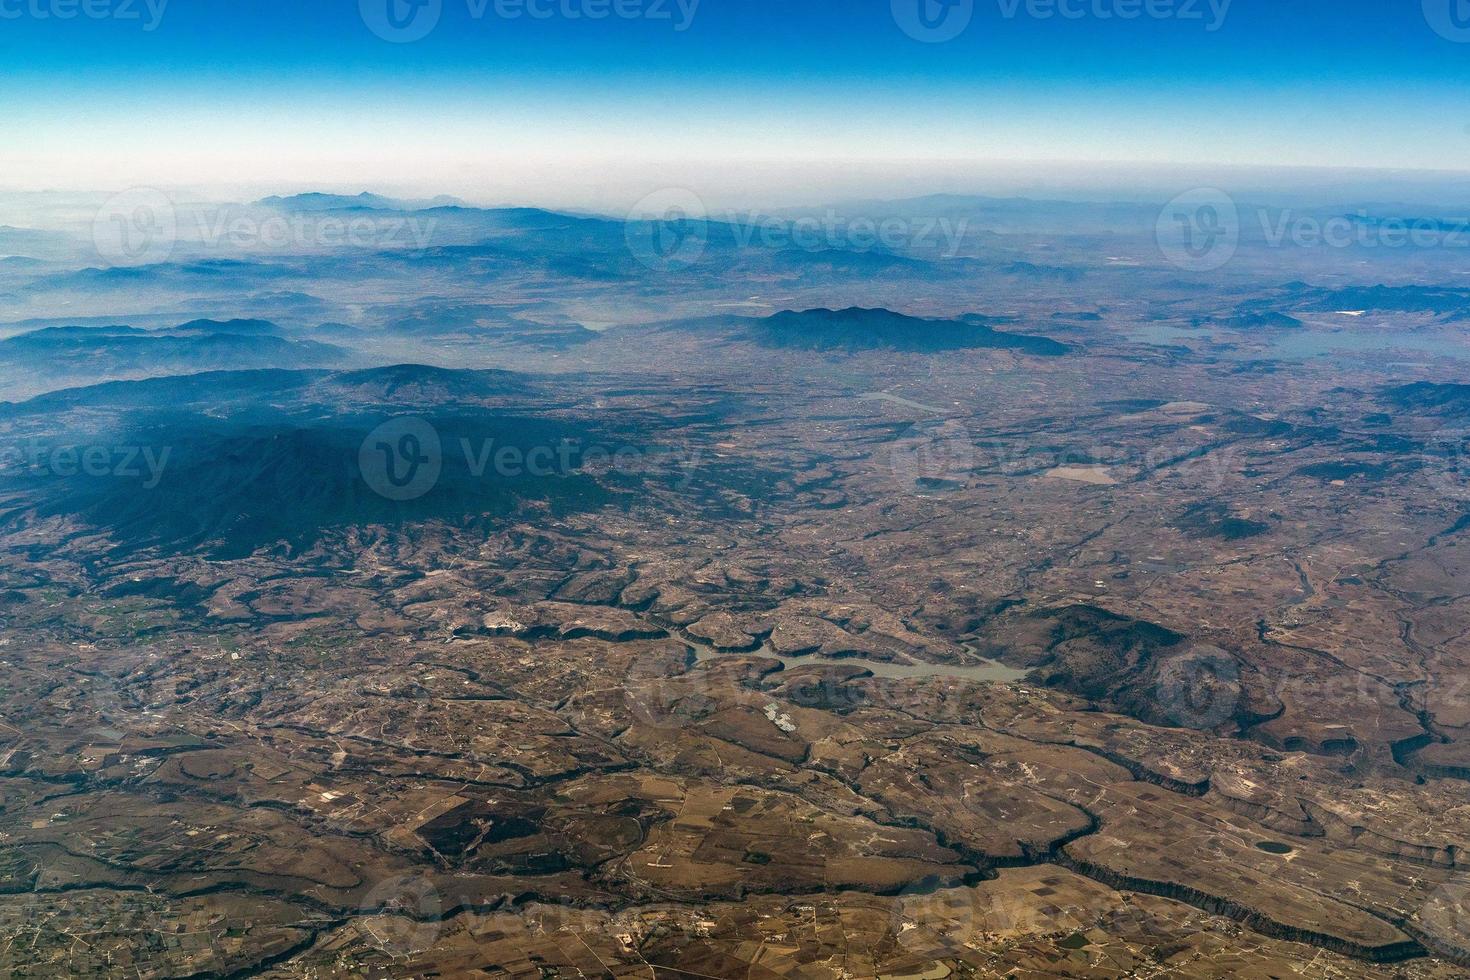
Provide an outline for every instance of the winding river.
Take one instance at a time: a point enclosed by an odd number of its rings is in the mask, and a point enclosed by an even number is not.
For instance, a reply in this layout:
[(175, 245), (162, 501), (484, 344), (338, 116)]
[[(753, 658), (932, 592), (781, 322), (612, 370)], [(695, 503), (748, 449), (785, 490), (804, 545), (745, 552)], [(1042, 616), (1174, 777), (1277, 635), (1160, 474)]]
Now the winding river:
[[(1011, 683), (1021, 681), (1029, 671), (1011, 668), (999, 662), (984, 660), (980, 663), (966, 666), (921, 663), (901, 664), (852, 657), (836, 658), (816, 656), (787, 656), (778, 654), (764, 644), (759, 650), (744, 654), (722, 653), (709, 646), (682, 636), (678, 638), (695, 652), (695, 662), (704, 662), (732, 656), (758, 656), (779, 661), (785, 670), (808, 666), (841, 666), (858, 667), (882, 678), (901, 679), (948, 677), (992, 683)], [(975, 655), (974, 647), (965, 643), (965, 649)]]

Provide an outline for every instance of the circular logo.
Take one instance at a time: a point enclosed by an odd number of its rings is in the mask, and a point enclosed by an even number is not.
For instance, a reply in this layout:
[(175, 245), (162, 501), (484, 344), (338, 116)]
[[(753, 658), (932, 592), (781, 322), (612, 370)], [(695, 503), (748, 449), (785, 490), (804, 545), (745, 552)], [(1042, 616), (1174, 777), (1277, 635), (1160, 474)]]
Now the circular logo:
[(1187, 271), (1206, 272), (1222, 268), (1235, 256), (1240, 240), (1240, 221), (1238, 209), (1233, 199), (1223, 191), (1213, 188), (1200, 188), (1178, 196), (1168, 203), (1160, 213), (1156, 226), (1156, 242), (1164, 258), (1172, 264)]
[(680, 188), (670, 188), (653, 193), (639, 201), (629, 212), (625, 226), (625, 237), (630, 253), (643, 265), (657, 272), (677, 271), (691, 267), (703, 256), (708, 243), (708, 222), (703, 202), (693, 191)]
[(443, 462), (441, 442), (437, 432), (428, 421), (417, 417), (403, 417), (388, 421), (372, 431), (363, 442), (359, 455), (359, 467), (365, 481), (374, 492), (389, 500), (403, 502), (419, 499), (432, 490), (441, 475)]
[(969, 27), (974, 15), (974, 0), (891, 0), (892, 15), (898, 26), (910, 37), (922, 43), (944, 43), (957, 38)]
[(364, 925), (373, 943), (385, 952), (395, 955), (402, 955), (420, 952), (432, 946), (440, 934), (443, 905), (439, 892), (430, 882), (420, 876), (406, 875), (385, 880), (371, 890), (361, 904), (361, 911), (376, 918)]
[(416, 42), (428, 36), (436, 28), (442, 14), (443, 0), (359, 0), (360, 15), (366, 26), (376, 35), (387, 42), (399, 44)]
[(628, 705), (634, 718), (644, 726), (664, 730), (688, 728), (708, 716), (716, 706), (710, 692), (710, 676), (706, 670), (696, 668), (674, 674), (675, 664), (667, 654), (653, 652), (635, 658), (629, 666), (624, 688)]
[(974, 440), (966, 427), (955, 419), (939, 423), (927, 423), (916, 426), (910, 437), (893, 445), (890, 454), (890, 467), (894, 480), (901, 489), (908, 491), (929, 491), (955, 488), (965, 484), (976, 465), (976, 449)]
[(862, 684), (843, 680), (831, 671), (791, 669), (787, 668), (778, 679), (781, 684), (781, 698), (803, 708), (813, 708), (839, 715), (847, 714), (855, 710), (872, 706), (872, 700), (866, 687)]
[(1470, 430), (1448, 430), (1435, 431), (1426, 444), (1426, 466), (1430, 474), (1429, 481), (1439, 493), (1451, 499), (1462, 500), (1470, 499), (1470, 457), (1466, 456), (1470, 448)]
[(1234, 657), (1219, 648), (1208, 646), (1197, 646), (1184, 655), (1165, 663), (1159, 671), (1155, 691), (1162, 714), (1179, 726), (1201, 731), (1213, 730), (1233, 716), (1240, 698), (1239, 667)]
[(912, 955), (939, 955), (952, 945), (963, 944), (977, 931), (988, 930), (1002, 931), (1015, 925), (1003, 912), (995, 907), (986, 893), (968, 886), (944, 887), (937, 881), (930, 879), (907, 886), (896, 898), (892, 907), (891, 928), (898, 945)]
[(1423, 9), (1426, 20), (1431, 28), (1442, 37), (1454, 43), (1470, 43), (1470, 0), (1423, 0)]
[(170, 257), (177, 241), (177, 218), (174, 206), (169, 197), (157, 189), (137, 187), (113, 196), (102, 207), (95, 216), (93, 226), (93, 241), (98, 257), (106, 264), (113, 267), (132, 267), (163, 262)]
[(1419, 910), (1415, 920), (1416, 928), (1433, 952), (1458, 956), (1470, 956), (1470, 880), (1461, 879), (1444, 884), (1434, 892)]

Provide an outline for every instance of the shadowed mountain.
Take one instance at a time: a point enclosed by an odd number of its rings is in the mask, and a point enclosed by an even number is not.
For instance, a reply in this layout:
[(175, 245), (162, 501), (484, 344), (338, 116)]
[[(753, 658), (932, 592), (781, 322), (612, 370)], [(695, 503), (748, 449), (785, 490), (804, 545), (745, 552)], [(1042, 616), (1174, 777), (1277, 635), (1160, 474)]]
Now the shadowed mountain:
[(274, 323), (258, 319), (233, 319), (226, 321), (199, 319), (179, 325), (167, 333), (179, 335), (225, 335), (248, 336), (281, 336), (283, 330)]
[(1193, 324), (1198, 327), (1217, 325), (1240, 330), (1277, 329), (1295, 329), (1303, 327), (1303, 322), (1297, 318), (1274, 311), (1256, 311), (1243, 309), (1232, 315), (1226, 316), (1197, 317), (1192, 320)]
[(1237, 541), (1267, 533), (1271, 525), (1237, 516), (1226, 505), (1214, 502), (1205, 502), (1188, 507), (1177, 520), (1176, 526), (1188, 536), (1195, 539), (1215, 538), (1227, 541)]
[(310, 391), (318, 396), (330, 391), (330, 401), (379, 405), (467, 403), (482, 403), (488, 400), (530, 396), (538, 390), (527, 376), (504, 370), (459, 370), (423, 365), (406, 364), (381, 367), (326, 376)]
[(210, 372), (181, 376), (166, 376), (134, 381), (117, 381), (50, 392), (19, 403), (0, 402), (0, 419), (65, 412), (74, 409), (121, 411), (167, 405), (181, 406), (211, 402), (218, 406), (234, 406), (238, 403), (260, 403), (264, 400), (298, 392), (314, 381), (330, 377), (329, 372), (320, 370), (247, 370)]
[(1297, 308), (1316, 312), (1355, 311), (1415, 313), (1441, 315), (1470, 315), (1470, 290), (1412, 285), (1406, 286), (1357, 286), (1338, 289), (1322, 289), (1293, 284), (1290, 288), (1297, 293)]
[(820, 309), (781, 312), (763, 319), (726, 318), (702, 323), (723, 330), (733, 339), (751, 341), (763, 347), (816, 351), (850, 352), (882, 350), (913, 352), (936, 352), (975, 349), (1002, 349), (1043, 356), (1060, 356), (1072, 349), (1050, 338), (997, 331), (983, 322), (984, 318), (934, 319), (914, 317), (883, 309), (850, 308), (842, 310)]
[[(335, 529), (440, 520), (455, 523), (502, 518), (530, 505), (551, 517), (607, 505), (617, 493), (616, 482), (581, 474), (581, 454), (571, 457), (567, 472), (477, 473), (478, 457), (458, 451), (463, 439), (473, 446), (513, 447), (523, 454), (538, 446), (577, 445), (591, 433), (576, 427), (529, 418), (480, 414), (432, 417), (429, 423), (442, 441), (433, 456), (441, 470), (432, 488), (416, 499), (398, 502), (377, 491), (372, 470), (363, 468), (362, 455), (382, 417), (298, 419), (288, 424), (260, 425), (215, 421), (182, 414), (127, 433), (127, 443), (152, 447), (157, 472), (141, 469), (136, 480), (102, 479), (88, 475), (25, 474), (10, 487), (41, 492), (28, 516), (42, 519), (61, 517), (104, 531), (121, 554), (153, 546), (168, 552), (203, 552), (222, 558), (246, 556), (261, 548), (283, 546), (292, 551), (309, 546), (322, 532)], [(12, 512), (0, 520), (23, 516)]]
[(515, 399), (529, 400), (541, 394), (539, 387), (526, 375), (500, 370), (461, 370), (405, 364), (345, 372), (271, 369), (211, 372), (106, 383), (50, 392), (19, 403), (0, 403), (0, 420), (84, 409), (89, 411), (127, 413), (142, 409), (193, 410), (203, 414), (213, 408), (229, 407), (230, 417), (279, 420), (303, 411), (325, 415), (332, 409), (387, 410), (397, 406), (434, 406), (444, 404), (485, 405)]
[[(723, 508), (731, 486), (767, 495), (778, 477), (741, 466), (705, 465), (693, 487), (680, 450), (658, 441), (678, 419), (636, 414), (608, 416), (564, 397), (566, 378), (551, 387), (534, 377), (502, 371), (457, 371), (409, 364), (355, 372), (287, 371), (225, 372), (109, 384), (49, 394), (20, 405), (0, 405), (0, 432), (14, 425), (47, 453), (0, 471), (0, 523), (11, 528), (54, 519), (79, 535), (103, 532), (115, 557), (146, 549), (234, 558), (277, 547), (306, 549), (328, 532), (353, 528), (422, 526), (479, 527), (517, 518), (544, 520), (612, 505), (634, 506), (659, 487)], [(98, 474), (46, 463), (55, 451), (80, 457), (88, 446), (135, 447), (133, 474)], [(396, 477), (415, 478), (420, 471), (430, 474), (409, 500), (395, 496)]]
[(1470, 415), (1470, 384), (1417, 382), (1387, 389), (1380, 395), (1380, 400), (1402, 410), (1447, 416), (1461, 416)]

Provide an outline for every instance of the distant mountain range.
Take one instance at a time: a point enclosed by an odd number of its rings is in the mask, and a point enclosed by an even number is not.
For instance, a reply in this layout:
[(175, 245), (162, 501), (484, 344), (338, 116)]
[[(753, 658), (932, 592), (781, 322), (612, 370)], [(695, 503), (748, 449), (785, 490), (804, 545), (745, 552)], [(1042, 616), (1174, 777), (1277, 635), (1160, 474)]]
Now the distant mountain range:
[(1038, 356), (1062, 356), (1072, 348), (1048, 337), (1002, 332), (991, 327), (988, 318), (974, 314), (956, 319), (919, 318), (883, 309), (853, 308), (838, 310), (822, 308), (799, 311), (784, 311), (762, 319), (731, 317), (712, 318), (673, 328), (721, 332), (727, 339), (751, 342), (763, 347), (826, 352), (850, 352), (888, 350), (910, 352), (934, 352), (991, 349), (1010, 350)]
[(23, 228), (0, 224), (0, 261), (12, 263), (23, 261), (26, 256), (32, 261), (49, 258), (57, 258), (65, 256), (74, 243), (70, 236), (58, 231)]
[[(729, 308), (727, 292), (749, 283), (755, 292), (792, 297), (791, 303), (885, 306), (887, 297), (937, 287), (951, 297), (968, 282), (1057, 290), (1098, 274), (1075, 250), (1002, 247), (984, 220), (901, 219), (893, 239), (874, 238), (872, 224), (887, 215), (902, 215), (903, 201), (834, 219), (724, 212), (708, 219), (630, 220), (625, 216), (564, 213), (529, 207), (478, 208), (448, 196), (407, 199), (386, 194), (307, 193), (265, 198), (250, 205), (202, 204), (197, 215), (179, 214), (179, 239), (160, 262), (110, 267), (85, 234), (68, 262), (0, 265), (0, 306), (12, 320), (52, 319), (58, 310), (76, 310), (80, 318), (127, 310), (154, 316), (165, 310), (228, 317), (242, 311), (286, 324), (333, 322), (420, 338), (456, 335), (463, 321), (427, 308), (431, 301), (467, 305), (514, 300), (516, 321), (498, 324), (493, 339), (470, 330), (476, 340), (509, 340), (513, 330), (532, 348), (563, 350), (588, 341), (574, 321), (585, 315), (602, 322), (627, 322), (659, 307), (658, 300), (680, 297), (667, 316)], [(692, 241), (694, 259), (666, 264), (659, 250)], [(350, 333), (316, 338), (351, 345)]]
[(270, 196), (255, 203), (259, 206), (297, 212), (318, 212), (355, 209), (395, 211), (419, 211), (442, 207), (462, 207), (465, 203), (460, 199), (445, 195), (427, 199), (397, 199), (366, 192), (353, 196), (313, 192), (287, 196)]
[(267, 367), (315, 367), (340, 363), (350, 355), (344, 348), (315, 341), (290, 339), (276, 324), (267, 321), (242, 319), (225, 321), (197, 320), (161, 330), (146, 330), (125, 325), (49, 327), (25, 333), (0, 341), (0, 371), (18, 372), (33, 378), (81, 378), (90, 382), (121, 377)]

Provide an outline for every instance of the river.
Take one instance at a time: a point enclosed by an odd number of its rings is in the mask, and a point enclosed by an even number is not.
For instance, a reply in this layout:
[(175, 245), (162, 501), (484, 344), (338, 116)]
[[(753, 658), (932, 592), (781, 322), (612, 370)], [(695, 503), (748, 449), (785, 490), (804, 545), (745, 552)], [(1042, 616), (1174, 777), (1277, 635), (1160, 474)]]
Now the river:
[[(900, 664), (852, 657), (836, 658), (813, 656), (786, 656), (775, 653), (767, 645), (749, 654), (722, 653), (707, 645), (698, 643), (685, 637), (678, 638), (695, 652), (696, 662), (704, 662), (732, 656), (758, 656), (779, 661), (786, 670), (809, 666), (840, 666), (857, 667), (870, 672), (877, 677), (896, 679), (910, 679), (936, 677), (949, 677), (991, 683), (1014, 683), (1023, 679), (1029, 671), (1014, 669), (995, 661), (985, 660), (978, 664), (963, 666), (924, 663)], [(966, 643), (965, 648), (973, 654), (973, 648)]]

